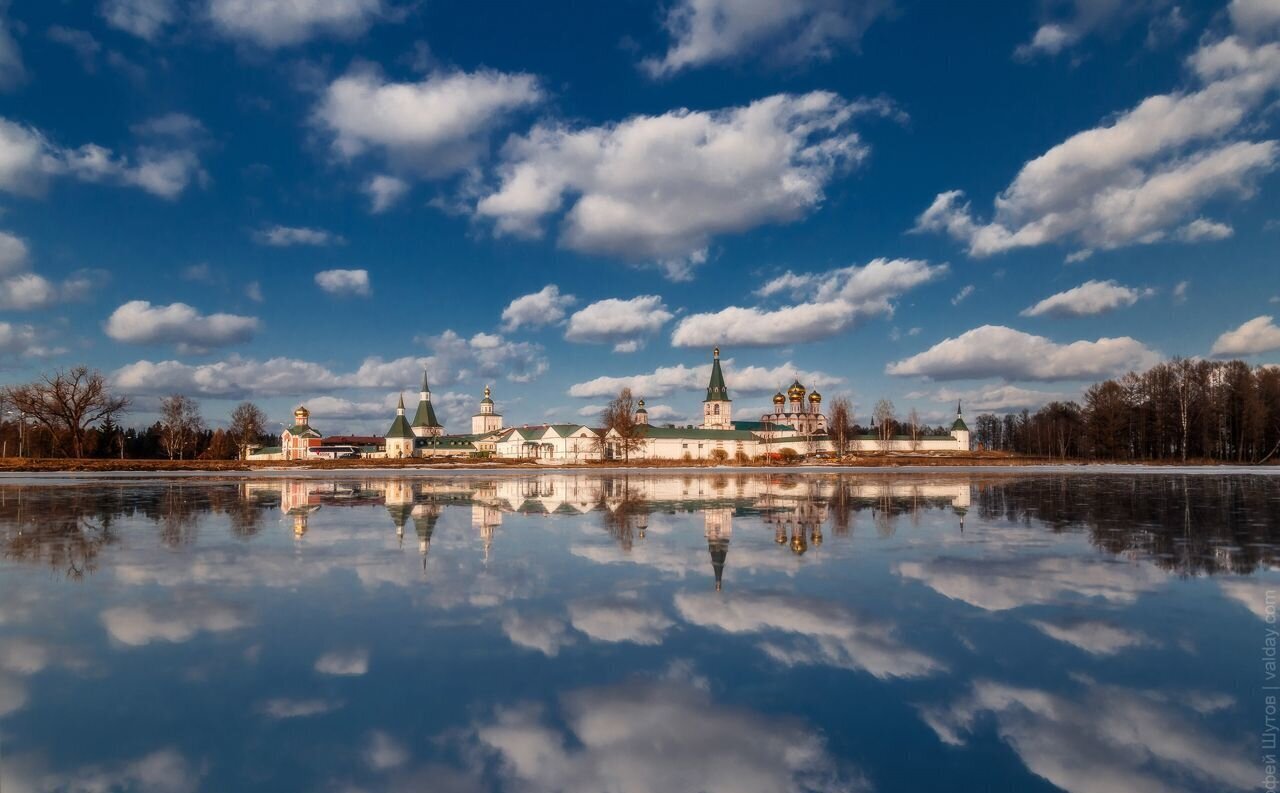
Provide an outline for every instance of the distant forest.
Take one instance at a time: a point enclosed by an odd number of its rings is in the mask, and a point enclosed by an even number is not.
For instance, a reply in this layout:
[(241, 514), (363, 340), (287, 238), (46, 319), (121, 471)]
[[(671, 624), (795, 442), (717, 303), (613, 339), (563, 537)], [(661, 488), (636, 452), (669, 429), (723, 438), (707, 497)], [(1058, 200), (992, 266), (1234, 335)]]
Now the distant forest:
[(1083, 394), (1083, 405), (1074, 401), (1049, 403), (1033, 413), (1026, 410), (1010, 415), (981, 414), (972, 423), (973, 440), (980, 448), (1055, 458), (1130, 461), (1210, 461), (1240, 463), (1277, 462), (1280, 457), (1280, 366), (1253, 367), (1242, 361), (1217, 362), (1204, 360), (1175, 359), (1144, 372), (1096, 383)]

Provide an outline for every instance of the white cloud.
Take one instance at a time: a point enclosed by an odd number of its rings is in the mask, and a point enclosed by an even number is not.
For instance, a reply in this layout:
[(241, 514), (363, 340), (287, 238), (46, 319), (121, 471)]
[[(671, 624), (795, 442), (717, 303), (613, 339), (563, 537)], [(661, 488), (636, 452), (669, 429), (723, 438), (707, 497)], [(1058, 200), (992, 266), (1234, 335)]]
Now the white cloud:
[(645, 295), (626, 300), (611, 298), (595, 302), (574, 313), (570, 318), (564, 339), (574, 342), (589, 343), (614, 343), (616, 352), (634, 352), (642, 342), (638, 337), (657, 332), (674, 316), (666, 307), (659, 295)]
[(345, 239), (341, 236), (322, 229), (276, 225), (257, 231), (254, 235), (254, 240), (260, 244), (278, 247), (284, 247), (301, 245), (312, 246), (345, 245)]
[(1107, 622), (1095, 620), (1054, 623), (1043, 621), (1032, 621), (1031, 624), (1039, 630), (1054, 639), (1074, 646), (1094, 656), (1111, 656), (1128, 649), (1152, 644), (1151, 639), (1140, 632), (1125, 629)]
[(374, 21), (385, 15), (384, 0), (208, 0), (208, 14), (215, 27), (229, 37), (247, 41), (262, 47), (273, 48), (295, 45), (320, 36), (332, 36), (350, 38), (362, 35)]
[(19, 46), (13, 36), (8, 16), (7, 5), (0, 8), (0, 91), (12, 91), (26, 82), (27, 74), (23, 62)]
[(612, 643), (625, 642), (643, 645), (656, 645), (661, 643), (665, 632), (675, 623), (659, 609), (644, 604), (635, 598), (621, 597), (613, 597), (569, 603), (570, 620), (574, 628), (594, 640)]
[(988, 386), (967, 390), (958, 390), (943, 388), (931, 393), (917, 392), (906, 395), (909, 400), (921, 398), (950, 405), (961, 401), (965, 410), (998, 412), (1009, 412), (1024, 409), (1035, 410), (1050, 402), (1070, 399), (1074, 395), (1058, 392), (1049, 392), (1034, 390), (1005, 384), (1007, 385)]
[(1198, 218), (1181, 227), (1176, 231), (1175, 236), (1178, 240), (1185, 242), (1214, 241), (1230, 238), (1234, 233), (1233, 227), (1227, 224), (1202, 218)]
[(672, 345), (678, 347), (703, 347), (718, 344), (748, 346), (776, 346), (831, 337), (868, 318), (893, 315), (893, 301), (909, 290), (944, 276), (949, 271), (946, 265), (933, 265), (921, 260), (880, 258), (863, 265), (839, 268), (823, 273), (796, 274), (789, 271), (773, 279), (756, 291), (759, 296), (768, 297), (784, 292), (803, 302), (774, 309), (755, 307), (731, 307), (715, 312), (688, 316), (678, 324), (672, 335)]
[(765, 56), (784, 64), (830, 59), (839, 48), (855, 48), (864, 31), (878, 18), (893, 9), (891, 0), (792, 0), (783, 3), (766, 0), (676, 0), (667, 10), (664, 26), (673, 42), (664, 56), (644, 59), (641, 66), (653, 77), (670, 76), (682, 70), (749, 57)]
[(251, 300), (260, 303), (264, 301), (264, 296), (260, 282), (255, 280), (245, 285), (245, 295)]
[(270, 718), (279, 720), (286, 719), (303, 718), (326, 714), (342, 707), (343, 703), (339, 701), (315, 698), (308, 699), (274, 698), (260, 703), (257, 708), (259, 712)]
[(333, 135), (333, 150), (344, 159), (351, 159), (372, 151), (382, 152), (394, 168), (429, 177), (445, 176), (471, 166), (487, 147), (487, 134), (517, 110), (539, 104), (545, 97), (534, 76), (491, 71), (435, 73), (418, 82), (402, 83), (389, 82), (372, 69), (355, 70), (333, 81), (326, 89), (313, 115), (316, 123)]
[(1084, 340), (1063, 344), (1003, 326), (985, 325), (940, 342), (924, 352), (890, 364), (885, 368), (888, 374), (899, 376), (922, 376), (937, 380), (947, 380), (994, 377), (1010, 380), (1036, 380), (1045, 381), (1102, 378), (1132, 370), (1145, 370), (1161, 360), (1159, 354), (1131, 337), (1103, 338), (1093, 341)]
[(451, 374), (454, 380), (463, 381), (477, 377), (482, 378), (503, 377), (513, 382), (524, 383), (530, 382), (545, 373), (549, 366), (542, 346), (534, 343), (509, 341), (499, 334), (477, 333), (468, 340), (451, 330), (425, 340), (433, 355), (428, 359), (431, 372), (439, 371)]
[(369, 664), (369, 652), (364, 649), (330, 651), (320, 656), (315, 663), (314, 668), (318, 673), (334, 676), (361, 676), (367, 673)]
[(1148, 20), (1146, 45), (1153, 48), (1168, 43), (1183, 33), (1187, 24), (1180, 7), (1173, 0), (1049, 0), (1041, 0), (1043, 21), (1029, 42), (1019, 45), (1013, 53), (1016, 60), (1026, 61), (1042, 55), (1052, 57), (1075, 46), (1088, 36), (1099, 33), (1114, 35), (1134, 21), (1144, 19)]
[(920, 714), (946, 744), (964, 745), (964, 734), (981, 728), (979, 716), (994, 718), (995, 730), (1036, 776), (1069, 793), (1115, 793), (1143, 790), (1189, 793), (1193, 791), (1249, 789), (1255, 785), (1256, 769), (1244, 750), (1247, 743), (1244, 733), (1215, 734), (1204, 728), (1193, 709), (1176, 697), (1087, 682), (1065, 695), (982, 680), (974, 682), (968, 694), (946, 707), (923, 707)]
[(925, 677), (946, 669), (939, 661), (906, 645), (890, 623), (879, 622), (827, 600), (778, 595), (723, 596), (719, 593), (682, 593), (675, 596), (676, 609), (687, 623), (738, 634), (756, 634), (767, 637), (790, 635), (800, 640), (791, 646), (780, 644), (776, 638), (763, 639), (760, 649), (776, 660), (788, 665), (819, 664), (864, 671), (880, 679)]
[(965, 285), (951, 300), (952, 305), (958, 305), (974, 293), (975, 287), (972, 285)]
[(704, 261), (715, 236), (742, 232), (763, 224), (792, 222), (812, 213), (823, 201), (825, 188), (835, 175), (862, 162), (869, 150), (851, 126), (858, 115), (891, 113), (893, 108), (883, 101), (849, 102), (830, 92), (773, 96), (740, 107), (711, 111), (673, 110), (658, 116), (637, 116), (615, 123), (578, 129), (542, 122), (525, 135), (511, 138), (502, 149), (498, 188), (479, 199), (475, 215), (494, 221), (497, 233), (539, 237), (547, 217), (564, 212), (558, 236), (561, 246), (584, 253), (610, 255), (633, 261), (661, 263), (671, 277), (687, 277), (692, 266)]
[(44, 774), (37, 784), (26, 788), (19, 779), (18, 790), (65, 791), (72, 793), (99, 793), (103, 791), (131, 791), (135, 793), (197, 793), (207, 769), (201, 765), (192, 763), (175, 749), (167, 748), (152, 752), (135, 760), (108, 766), (92, 766), (69, 772)]
[(75, 52), (86, 72), (93, 73), (96, 69), (96, 58), (101, 49), (101, 44), (87, 31), (69, 28), (59, 25), (54, 25), (49, 28), (46, 33), (48, 39), (53, 42), (64, 45)]
[(1261, 37), (1280, 29), (1280, 6), (1273, 0), (1231, 0), (1228, 11), (1235, 28), (1244, 36)]
[[(689, 367), (682, 365), (660, 367), (651, 373), (626, 376), (603, 376), (573, 385), (569, 390), (570, 396), (583, 398), (616, 396), (623, 387), (630, 388), (634, 394), (647, 398), (664, 396), (675, 391), (695, 392), (706, 388), (712, 366), (708, 365)], [(736, 369), (732, 360), (723, 360), (722, 364), (730, 394), (735, 392), (754, 393), (772, 392), (797, 377), (811, 387), (824, 387), (842, 382), (839, 378), (820, 371), (802, 371), (790, 361), (771, 369), (753, 366)]]
[(1186, 280), (1178, 282), (1172, 291), (1172, 297), (1175, 304), (1180, 304), (1185, 303), (1187, 299), (1190, 282)]
[(367, 764), (373, 771), (385, 771), (402, 766), (409, 760), (409, 754), (402, 744), (387, 733), (380, 730), (376, 730), (371, 733), (364, 757)]
[(66, 351), (59, 348), (51, 348), (42, 342), (42, 333), (32, 325), (26, 324), (20, 325), (0, 320), (0, 358), (28, 357), (33, 358), (46, 357)]
[(344, 296), (351, 295), (365, 297), (371, 296), (371, 290), (368, 272), (364, 269), (335, 269), (318, 272), (315, 276), (315, 282), (321, 289), (330, 294)]
[(108, 25), (149, 41), (154, 40), (164, 29), (177, 19), (177, 10), (175, 0), (103, 0), (100, 10)]
[(192, 365), (173, 360), (155, 362), (143, 360), (122, 367), (113, 373), (112, 381), (122, 392), (133, 394), (161, 394), (180, 392), (195, 396), (237, 398), (251, 396), (294, 396), (308, 391), (337, 389), (350, 385), (350, 380), (336, 374), (318, 363), (280, 357), (264, 360), (246, 359), (235, 355), (228, 360), (197, 365)]
[(996, 198), (994, 218), (986, 223), (976, 219), (960, 191), (942, 192), (917, 221), (916, 230), (942, 231), (965, 243), (971, 256), (987, 256), (1019, 248), (1063, 241), (1077, 243), (1088, 249), (1110, 249), (1178, 237), (1177, 227), (1188, 222), (1184, 237), (1223, 232), (1215, 226), (1195, 223), (1196, 212), (1209, 200), (1224, 196), (1250, 197), (1257, 179), (1277, 166), (1278, 142), (1240, 140), (1256, 128), (1254, 115), (1280, 85), (1280, 44), (1273, 42), (1255, 46), (1233, 36), (1205, 44), (1192, 55), (1188, 64), (1198, 83), (1193, 89), (1152, 96), (1099, 127), (1080, 132), (1024, 165), (1012, 183)]
[(141, 146), (133, 158), (115, 154), (110, 149), (91, 143), (73, 149), (57, 146), (37, 130), (0, 118), (0, 190), (21, 195), (34, 196), (43, 195), (51, 178), (65, 176), (92, 183), (106, 183), (139, 188), (161, 198), (175, 199), (191, 184), (208, 178), (193, 150), (160, 146)]
[(573, 638), (568, 632), (568, 627), (562, 619), (546, 615), (527, 615), (515, 613), (508, 613), (502, 619), (502, 630), (514, 645), (539, 651), (547, 657), (555, 657), (562, 647), (573, 643)]
[(977, 559), (953, 557), (899, 563), (894, 571), (905, 579), (919, 581), (945, 597), (963, 602), (987, 611), (1003, 611), (1031, 605), (1042, 605), (1100, 598), (1112, 604), (1133, 604), (1140, 595), (1157, 590), (1168, 580), (1167, 574), (1149, 564), (1092, 558), (1023, 555)]
[(1251, 319), (1235, 329), (1221, 334), (1212, 346), (1211, 355), (1218, 357), (1247, 356), (1280, 349), (1280, 328), (1276, 325), (1272, 316), (1263, 315)]
[(713, 702), (705, 687), (681, 680), (634, 682), (603, 688), (577, 690), (561, 696), (555, 718), (533, 705), (500, 708), (489, 722), (477, 724), (470, 733), (480, 745), (472, 750), (496, 754), (504, 788), (539, 793), (570, 790), (618, 791), (653, 793), (677, 790), (697, 790), (712, 793), (762, 793), (778, 791), (811, 791), (815, 793), (852, 793), (867, 787), (862, 779), (834, 759), (820, 734), (798, 719), (764, 715), (728, 704)]
[(172, 344), (183, 350), (199, 351), (221, 346), (241, 343), (251, 340), (261, 325), (257, 318), (224, 313), (204, 315), (188, 304), (153, 305), (146, 300), (134, 300), (121, 305), (111, 315), (104, 326), (107, 335), (117, 341), (133, 344)]
[(184, 642), (203, 632), (227, 632), (250, 624), (243, 610), (229, 605), (212, 603), (186, 604), (167, 603), (162, 606), (116, 606), (102, 612), (101, 620), (112, 640), (128, 646), (138, 646), (160, 641), (175, 643)]
[(574, 295), (562, 295), (555, 284), (546, 286), (537, 292), (522, 296), (511, 301), (502, 312), (503, 330), (512, 331), (522, 327), (535, 328), (558, 323), (564, 319), (567, 308), (576, 302)]
[(371, 200), (371, 211), (376, 214), (384, 212), (400, 201), (408, 193), (410, 186), (406, 181), (394, 176), (383, 174), (379, 174), (372, 177), (365, 183), (364, 190)]
[(1102, 281), (1090, 280), (1081, 285), (1046, 298), (1020, 312), (1020, 316), (1033, 317), (1041, 316), (1062, 317), (1073, 317), (1092, 316), (1134, 305), (1138, 300), (1156, 294), (1153, 288), (1140, 289), (1124, 286), (1113, 280)]

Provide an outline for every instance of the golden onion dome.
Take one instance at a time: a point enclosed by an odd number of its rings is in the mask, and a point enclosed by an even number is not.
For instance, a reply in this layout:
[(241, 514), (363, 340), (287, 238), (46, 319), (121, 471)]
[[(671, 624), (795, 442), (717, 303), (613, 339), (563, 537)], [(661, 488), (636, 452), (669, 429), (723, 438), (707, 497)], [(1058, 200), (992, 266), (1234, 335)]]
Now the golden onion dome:
[(805, 388), (797, 379), (788, 390), (788, 395), (793, 399), (803, 399), (805, 392)]
[(809, 401), (813, 403), (820, 403), (822, 398), (819, 392), (815, 390), (809, 394)]
[(782, 405), (785, 401), (785, 396), (780, 391), (774, 395), (773, 400), (774, 405)]

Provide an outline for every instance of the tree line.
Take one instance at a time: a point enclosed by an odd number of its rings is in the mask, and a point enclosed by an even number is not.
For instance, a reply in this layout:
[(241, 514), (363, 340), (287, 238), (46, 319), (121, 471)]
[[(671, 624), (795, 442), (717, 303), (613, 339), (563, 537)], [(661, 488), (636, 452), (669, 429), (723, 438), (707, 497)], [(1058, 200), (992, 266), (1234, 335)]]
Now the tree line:
[(980, 448), (1053, 458), (1129, 461), (1200, 461), (1246, 463), (1275, 462), (1280, 452), (1280, 366), (1253, 367), (1240, 360), (1223, 362), (1177, 358), (1141, 372), (1099, 382), (1086, 390), (1081, 401), (1053, 401), (1036, 411), (1005, 415), (983, 414), (974, 420), (974, 439)]
[(32, 382), (0, 388), (0, 456), (45, 457), (155, 459), (237, 459), (245, 445), (268, 442), (266, 414), (252, 402), (243, 402), (232, 411), (228, 428), (209, 429), (195, 399), (178, 393), (163, 397), (158, 404), (159, 419), (147, 428), (124, 428), (120, 422), (132, 405), (130, 398), (114, 393), (103, 374), (83, 366), (44, 374)]

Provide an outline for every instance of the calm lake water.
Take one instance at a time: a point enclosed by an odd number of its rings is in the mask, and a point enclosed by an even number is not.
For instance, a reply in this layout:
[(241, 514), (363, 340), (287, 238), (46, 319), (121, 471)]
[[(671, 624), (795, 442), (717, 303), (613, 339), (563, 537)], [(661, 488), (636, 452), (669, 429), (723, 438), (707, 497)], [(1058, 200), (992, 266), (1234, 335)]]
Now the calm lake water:
[(0, 788), (4, 791), (273, 791), (608, 791), (619, 793), (814, 791), (1221, 791), (1257, 789), (1263, 781), (1266, 685), (1268, 588), (1279, 589), (1280, 477), (1267, 475), (957, 474), (553, 475), (85, 480), (0, 485)]

